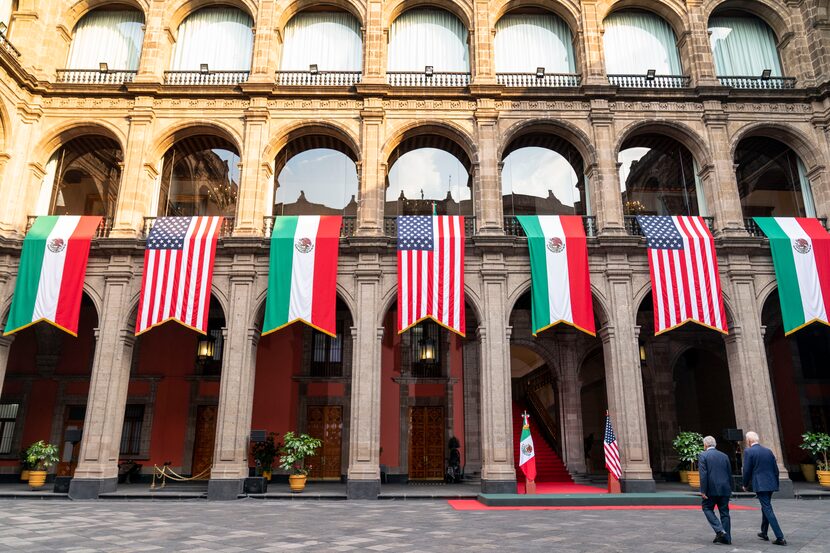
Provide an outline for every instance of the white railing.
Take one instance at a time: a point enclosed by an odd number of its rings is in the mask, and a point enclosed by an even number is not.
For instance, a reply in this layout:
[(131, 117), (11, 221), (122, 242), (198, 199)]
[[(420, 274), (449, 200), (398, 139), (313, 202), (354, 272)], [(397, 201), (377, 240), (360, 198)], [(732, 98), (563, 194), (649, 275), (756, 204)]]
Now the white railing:
[(132, 70), (113, 70), (103, 71), (92, 69), (59, 69), (56, 73), (56, 82), (60, 83), (77, 84), (100, 84), (98, 85), (122, 84), (132, 82), (138, 71)]
[(464, 87), (469, 85), (470, 81), (470, 73), (454, 72), (435, 72), (429, 75), (424, 72), (387, 72), (388, 83), (393, 86), (424, 87)]
[(246, 81), (249, 75), (249, 71), (209, 71), (205, 72), (199, 71), (166, 71), (164, 74), (164, 84), (168, 85), (187, 86), (232, 86)]
[(767, 78), (755, 76), (722, 76), (718, 79), (722, 85), (734, 88), (745, 89), (791, 89), (795, 88), (796, 80), (794, 77), (771, 77)]
[(21, 54), (8, 39), (4, 33), (0, 31), (0, 48), (2, 48), (13, 55), (14, 57), (19, 58)]
[(498, 84), (508, 87), (520, 87), (529, 88), (538, 87), (542, 88), (563, 87), (578, 87), (582, 77), (578, 74), (563, 74), (547, 73), (543, 74), (529, 73), (497, 73), (496, 78)]
[(284, 86), (352, 86), (360, 82), (361, 78), (361, 71), (322, 71), (313, 73), (309, 71), (278, 71), (276, 74), (277, 85)]
[(655, 75), (652, 77), (645, 75), (608, 75), (609, 82), (613, 85), (629, 88), (657, 88), (661, 89), (682, 88), (688, 87), (690, 83), (690, 77), (681, 75)]

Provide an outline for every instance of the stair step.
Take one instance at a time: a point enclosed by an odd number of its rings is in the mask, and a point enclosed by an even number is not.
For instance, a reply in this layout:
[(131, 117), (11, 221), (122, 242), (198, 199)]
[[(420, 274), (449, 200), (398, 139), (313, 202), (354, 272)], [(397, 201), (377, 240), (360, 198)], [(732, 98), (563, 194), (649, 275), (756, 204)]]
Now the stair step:
[[(535, 450), (535, 458), (537, 473), (536, 482), (573, 482), (572, 478), (565, 465), (547, 441), (537, 434), (534, 441)], [(517, 440), (521, 433), (522, 426), (520, 415), (525, 407), (514, 401), (513, 405), (514, 427), (514, 434)], [(522, 482), (526, 481), (518, 465), (519, 456), (519, 446), (518, 441), (514, 445), (514, 452), (517, 471), (517, 481)]]

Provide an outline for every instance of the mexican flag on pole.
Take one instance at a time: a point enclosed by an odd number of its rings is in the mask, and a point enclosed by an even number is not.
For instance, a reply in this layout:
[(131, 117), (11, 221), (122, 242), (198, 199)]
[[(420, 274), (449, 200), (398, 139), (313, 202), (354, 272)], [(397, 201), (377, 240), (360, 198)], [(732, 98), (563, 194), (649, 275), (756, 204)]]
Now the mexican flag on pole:
[(754, 220), (769, 239), (778, 286), (785, 334), (790, 334), (813, 322), (828, 324), (828, 313), (830, 313), (830, 235), (816, 218), (769, 217), (755, 217)]
[(336, 286), (340, 231), (342, 216), (282, 216), (275, 218), (271, 241), (269, 275), (263, 336), (296, 322), (301, 321), (330, 336), (336, 336)]
[(102, 219), (95, 216), (41, 216), (36, 219), (24, 240), (15, 290), (5, 332), (6, 336), (41, 321), (48, 322), (72, 335), (77, 336), (81, 298), (91, 241)]
[(591, 335), (595, 335), (595, 328), (588, 263), (587, 241), (581, 216), (516, 216), (528, 237), (531, 268), (532, 312), (533, 335), (560, 323), (568, 324)]
[(534, 481), (537, 475), (536, 471), (535, 452), (529, 426), (529, 417), (526, 412), (522, 414), (523, 422), (520, 444), (520, 456), (519, 465), (523, 472), (527, 481)]

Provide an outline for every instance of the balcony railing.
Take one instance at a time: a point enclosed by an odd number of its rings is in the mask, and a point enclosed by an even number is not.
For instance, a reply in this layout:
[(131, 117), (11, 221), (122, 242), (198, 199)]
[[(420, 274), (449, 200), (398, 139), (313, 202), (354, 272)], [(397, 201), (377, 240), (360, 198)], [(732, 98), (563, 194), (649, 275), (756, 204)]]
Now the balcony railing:
[(137, 74), (136, 70), (112, 70), (102, 71), (95, 69), (58, 69), (56, 72), (56, 82), (60, 83), (92, 85), (117, 85), (132, 82)]
[(360, 82), (362, 73), (359, 71), (322, 71), (313, 73), (310, 71), (277, 71), (276, 76), (277, 86), (330, 86), (341, 87), (352, 86)]
[[(509, 236), (524, 237), (526, 236), (523, 228), (515, 216), (504, 217), (504, 226), (505, 234)], [(587, 237), (597, 237), (596, 217), (594, 216), (583, 216), (583, 226)]]
[[(640, 226), (636, 216), (624, 216), (624, 224), (628, 235), (637, 236), (646, 236)], [(702, 217), (707, 226), (711, 232), (714, 232), (714, 217)]]
[[(112, 218), (102, 218), (101, 222), (96, 229), (95, 233), (94, 238), (104, 238), (108, 237), (112, 227)], [(27, 223), (26, 227), (25, 232), (28, 233), (38, 216), (33, 216), (31, 215), (27, 217)]]
[[(744, 218), (744, 226), (746, 230), (749, 235), (755, 237), (766, 238), (766, 235), (762, 231), (753, 218)], [(819, 218), (818, 220), (825, 229), (827, 229), (827, 218)]]
[[(230, 237), (233, 231), (235, 218), (233, 217), (224, 217), (221, 228), (220, 227), (218, 238)], [(158, 217), (144, 217), (144, 222), (142, 232), (143, 238), (147, 238), (157, 218)]]
[(579, 87), (582, 77), (578, 74), (565, 74), (547, 73), (543, 74), (529, 73), (497, 73), (496, 78), (498, 84), (508, 87), (539, 88), (572, 87)]
[(249, 75), (249, 71), (209, 71), (205, 72), (199, 71), (166, 71), (164, 74), (164, 84), (178, 86), (232, 86), (247, 81)]
[(424, 72), (387, 72), (388, 83), (393, 86), (422, 87), (464, 87), (469, 85), (470, 81), (470, 73), (456, 72), (433, 72), (430, 77)]
[(793, 77), (771, 77), (767, 78), (756, 76), (722, 76), (718, 79), (723, 86), (741, 89), (795, 89), (796, 79)]
[[(354, 216), (344, 216), (342, 219), (341, 233), (340, 234), (341, 238), (349, 237), (355, 235), (357, 226), (357, 218)], [(272, 233), (274, 221), (277, 216), (266, 216), (264, 219), (264, 234), (266, 237), (270, 237)]]
[(18, 58), (21, 56), (20, 50), (19, 52), (8, 39), (4, 33), (0, 31), (0, 46), (15, 57)]
[(650, 78), (646, 75), (629, 75), (618, 74), (614, 75), (608, 75), (609, 82), (613, 85), (626, 88), (647, 88), (668, 89), (685, 88), (689, 86), (690, 82), (690, 77), (681, 75), (656, 75)]

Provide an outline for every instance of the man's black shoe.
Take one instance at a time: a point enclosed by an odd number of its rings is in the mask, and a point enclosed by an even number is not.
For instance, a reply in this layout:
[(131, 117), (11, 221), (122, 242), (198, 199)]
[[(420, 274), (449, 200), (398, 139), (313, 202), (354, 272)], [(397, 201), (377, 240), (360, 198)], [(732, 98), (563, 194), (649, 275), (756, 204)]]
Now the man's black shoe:
[(760, 539), (765, 541), (769, 541), (769, 539), (767, 535), (763, 533), (758, 533), (757, 535)]
[(713, 543), (728, 544), (730, 543), (727, 537), (725, 532), (721, 531), (722, 532), (717, 532), (716, 536), (713, 542)]
[(773, 541), (772, 544), (776, 545), (785, 546), (787, 545), (787, 541), (786, 540), (782, 538), (778, 538)]

